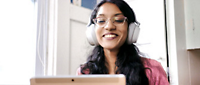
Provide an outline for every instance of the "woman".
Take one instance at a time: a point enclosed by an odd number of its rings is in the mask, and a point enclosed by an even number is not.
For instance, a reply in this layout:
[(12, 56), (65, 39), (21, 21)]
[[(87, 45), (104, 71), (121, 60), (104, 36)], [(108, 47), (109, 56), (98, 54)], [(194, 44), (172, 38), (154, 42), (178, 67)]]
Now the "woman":
[(135, 30), (137, 28), (135, 16), (133, 11), (127, 3), (122, 0), (103, 0), (103, 1), (99, 3), (92, 13), (89, 28), (94, 30), (94, 36), (88, 36), (96, 38), (91, 41), (89, 37), (89, 40), (90, 44), (96, 45), (94, 49), (92, 54), (88, 57), (87, 62), (80, 66), (82, 67), (77, 70), (77, 75), (86, 74), (123, 74), (127, 77), (126, 78), (127, 85), (169, 85), (166, 75), (166, 74), (161, 65), (156, 61), (151, 59), (143, 58), (139, 55), (139, 51), (137, 47), (133, 44), (135, 40), (129, 40), (130, 34), (136, 36), (132, 29), (136, 26)]

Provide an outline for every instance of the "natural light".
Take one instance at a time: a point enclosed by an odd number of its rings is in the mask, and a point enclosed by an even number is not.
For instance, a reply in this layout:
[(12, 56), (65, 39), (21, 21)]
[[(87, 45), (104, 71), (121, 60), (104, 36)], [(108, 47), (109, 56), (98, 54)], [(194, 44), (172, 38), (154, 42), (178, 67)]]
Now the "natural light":
[(35, 75), (35, 66), (36, 46), (36, 19), (34, 6), (34, 2), (31, 0), (4, 0), (0, 1), (0, 8), (1, 12), (0, 17), (0, 24), (1, 22), (0, 29), (0, 40), (1, 38), (0, 45), (0, 85), (29, 85), (30, 76), (31, 77)]

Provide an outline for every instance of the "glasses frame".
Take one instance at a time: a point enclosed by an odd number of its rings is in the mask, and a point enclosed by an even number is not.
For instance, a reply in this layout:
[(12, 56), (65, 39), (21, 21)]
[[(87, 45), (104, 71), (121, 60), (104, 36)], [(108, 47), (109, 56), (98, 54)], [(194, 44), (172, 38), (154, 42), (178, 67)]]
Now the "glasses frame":
[(121, 24), (115, 24), (113, 20), (115, 19), (112, 19), (116, 17), (117, 16), (110, 18), (106, 19), (106, 22), (103, 24), (105, 25), (99, 26), (100, 25), (96, 22), (98, 18), (99, 18), (101, 17), (97, 17), (93, 19), (92, 19), (96, 26), (101, 27), (105, 27), (108, 23), (109, 20), (111, 20), (112, 24), (116, 26), (119, 26), (124, 25), (125, 21), (128, 21), (127, 17), (123, 16), (121, 17), (124, 17), (123, 23)]

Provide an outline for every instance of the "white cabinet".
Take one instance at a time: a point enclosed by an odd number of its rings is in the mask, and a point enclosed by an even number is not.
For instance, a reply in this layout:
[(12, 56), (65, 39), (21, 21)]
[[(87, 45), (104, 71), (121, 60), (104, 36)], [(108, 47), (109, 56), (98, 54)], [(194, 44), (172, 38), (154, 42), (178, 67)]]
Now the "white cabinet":
[(200, 49), (200, 8), (199, 10), (200, 6), (200, 0), (185, 0), (184, 4), (185, 6), (185, 19), (186, 33), (186, 37), (187, 49), (190, 50), (196, 49)]

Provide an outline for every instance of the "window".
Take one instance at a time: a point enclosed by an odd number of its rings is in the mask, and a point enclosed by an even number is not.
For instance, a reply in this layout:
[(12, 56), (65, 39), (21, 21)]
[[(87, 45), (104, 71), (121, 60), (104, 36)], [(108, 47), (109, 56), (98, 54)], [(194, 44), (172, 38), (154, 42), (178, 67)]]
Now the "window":
[(95, 6), (97, 2), (97, 0), (82, 0), (81, 6), (86, 8), (93, 9), (94, 9)]
[(98, 2), (102, 0), (71, 0), (71, 4), (72, 3), (75, 5), (84, 7), (92, 10), (93, 8), (94, 10), (94, 8), (97, 3)]
[(15, 85), (29, 85), (29, 79), (33, 76), (35, 75), (35, 66), (36, 46), (36, 18), (35, 14), (34, 4), (33, 0), (4, 0), (0, 2), (0, 11), (1, 9), (0, 21), (1, 25), (0, 26), (0, 40), (1, 38), (0, 47), (0, 85), (6, 85), (4, 84)]

